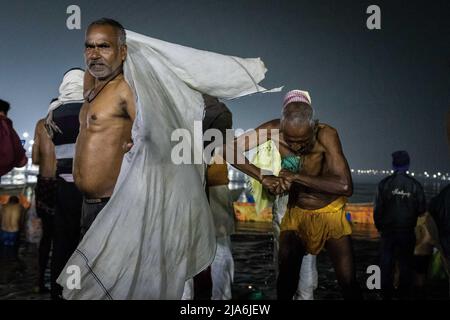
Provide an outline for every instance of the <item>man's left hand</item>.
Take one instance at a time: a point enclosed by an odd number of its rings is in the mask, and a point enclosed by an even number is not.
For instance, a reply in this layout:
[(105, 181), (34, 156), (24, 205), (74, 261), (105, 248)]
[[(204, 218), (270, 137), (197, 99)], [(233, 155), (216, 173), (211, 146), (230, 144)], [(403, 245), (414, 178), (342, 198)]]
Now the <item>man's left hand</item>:
[(132, 148), (134, 144), (133, 142), (125, 143), (127, 142), (125, 142), (122, 147), (124, 151), (124, 153), (125, 153), (129, 152)]
[(284, 169), (282, 169), (279, 174), (278, 176), (282, 178), (290, 184), (291, 184), (295, 181), (296, 175), (296, 174), (291, 172), (291, 171)]

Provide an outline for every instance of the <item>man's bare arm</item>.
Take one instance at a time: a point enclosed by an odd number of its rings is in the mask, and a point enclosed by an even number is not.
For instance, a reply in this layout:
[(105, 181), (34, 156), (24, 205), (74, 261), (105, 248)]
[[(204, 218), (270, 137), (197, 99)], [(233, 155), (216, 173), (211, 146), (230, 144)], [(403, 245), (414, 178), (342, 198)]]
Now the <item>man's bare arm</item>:
[(325, 159), (328, 170), (319, 176), (312, 176), (300, 173), (291, 175), (287, 174), (287, 178), (292, 182), (296, 182), (318, 191), (330, 194), (346, 196), (348, 197), (353, 194), (352, 178), (347, 161), (343, 153), (341, 144), (336, 130), (332, 128), (326, 128), (321, 141), (326, 150), (325, 155)]
[(41, 121), (39, 121), (36, 125), (35, 131), (34, 142), (33, 146), (32, 147), (32, 163), (36, 165), (39, 165), (40, 159), (40, 135), (40, 127)]
[[(230, 143), (224, 144), (224, 157), (227, 161), (231, 161), (230, 164), (237, 169), (261, 182), (263, 177), (261, 173), (261, 169), (250, 163), (250, 162), (245, 155), (245, 152), (249, 151), (266, 142), (272, 139), (270, 131), (279, 127), (279, 120), (273, 120), (263, 124), (255, 129), (236, 138)], [(267, 131), (267, 135), (260, 134)], [(232, 159), (228, 159), (230, 155), (232, 155)]]
[(136, 101), (133, 93), (131, 89), (125, 81), (125, 83), (126, 87), (123, 92), (123, 99), (125, 100), (126, 104), (126, 110), (132, 122), (134, 122), (136, 114), (136, 105), (135, 101)]

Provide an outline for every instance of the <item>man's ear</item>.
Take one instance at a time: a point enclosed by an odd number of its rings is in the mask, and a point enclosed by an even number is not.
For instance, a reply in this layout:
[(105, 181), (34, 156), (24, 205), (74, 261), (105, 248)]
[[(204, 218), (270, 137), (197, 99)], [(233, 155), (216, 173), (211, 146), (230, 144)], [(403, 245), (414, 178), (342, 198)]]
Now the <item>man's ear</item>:
[(121, 50), (120, 55), (121, 53), (121, 59), (123, 63), (126, 59), (127, 55), (127, 49), (128, 49), (126, 44), (121, 46)]

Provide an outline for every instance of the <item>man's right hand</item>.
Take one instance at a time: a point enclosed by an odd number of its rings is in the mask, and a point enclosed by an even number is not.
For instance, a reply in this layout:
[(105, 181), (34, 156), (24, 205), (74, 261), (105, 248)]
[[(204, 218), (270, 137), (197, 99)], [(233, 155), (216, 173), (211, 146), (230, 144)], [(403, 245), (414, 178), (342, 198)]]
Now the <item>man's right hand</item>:
[(281, 194), (285, 192), (284, 187), (283, 189), (282, 179), (278, 177), (271, 175), (266, 175), (261, 178), (261, 183), (263, 187), (267, 189), (271, 193), (275, 195)]

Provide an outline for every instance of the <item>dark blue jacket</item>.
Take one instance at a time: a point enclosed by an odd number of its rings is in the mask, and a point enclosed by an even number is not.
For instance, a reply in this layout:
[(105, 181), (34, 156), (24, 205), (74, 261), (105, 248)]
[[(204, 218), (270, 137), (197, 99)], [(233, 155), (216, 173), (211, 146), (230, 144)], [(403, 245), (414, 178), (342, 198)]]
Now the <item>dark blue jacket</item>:
[(374, 214), (374, 219), (376, 227), (381, 233), (393, 231), (413, 231), (416, 225), (418, 216), (422, 214), (426, 211), (426, 201), (423, 189), (419, 182), (404, 172), (397, 172), (392, 175), (382, 180), (379, 184), (375, 201)]

